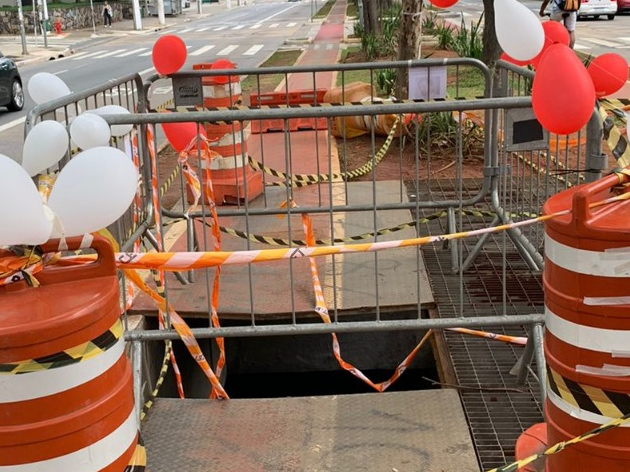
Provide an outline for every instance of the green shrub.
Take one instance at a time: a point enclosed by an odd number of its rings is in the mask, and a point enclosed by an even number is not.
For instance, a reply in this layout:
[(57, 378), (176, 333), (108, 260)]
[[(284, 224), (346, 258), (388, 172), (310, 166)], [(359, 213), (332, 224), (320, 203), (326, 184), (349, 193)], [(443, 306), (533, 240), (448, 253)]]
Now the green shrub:
[(461, 26), (453, 37), (449, 47), (461, 57), (480, 59), (482, 58), (483, 47), (482, 36), (480, 29), (480, 24), (483, 18), (483, 12), (476, 24), (471, 24), (471, 28), (468, 29), (464, 20), (462, 18)]

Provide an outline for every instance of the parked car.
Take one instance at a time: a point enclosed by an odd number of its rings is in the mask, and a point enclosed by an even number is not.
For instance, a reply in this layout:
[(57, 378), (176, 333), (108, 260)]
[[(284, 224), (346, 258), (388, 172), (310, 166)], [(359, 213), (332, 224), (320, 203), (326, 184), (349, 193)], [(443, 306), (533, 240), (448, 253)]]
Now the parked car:
[[(592, 17), (597, 19), (601, 16), (605, 16), (610, 20), (614, 20), (616, 14), (618, 10), (618, 1), (621, 2), (622, 0), (581, 0), (580, 7), (578, 14), (578, 19), (588, 17)], [(556, 0), (551, 0), (545, 10), (545, 15), (550, 16), (552, 6), (550, 5)], [(630, 0), (623, 0), (627, 3), (630, 2)]]
[(12, 59), (3, 55), (0, 50), (0, 106), (5, 106), (10, 111), (19, 111), (23, 109), (24, 103), (24, 94), (22, 84), (22, 80), (16, 64)]
[(618, 7), (618, 13), (623, 12), (630, 12), (630, 0), (619, 0), (617, 1)]
[(618, 10), (618, 4), (617, 0), (581, 0), (581, 4), (578, 13), (578, 18), (587, 17), (593, 17), (596, 19), (602, 16), (606, 16), (610, 20), (614, 20), (616, 14)]

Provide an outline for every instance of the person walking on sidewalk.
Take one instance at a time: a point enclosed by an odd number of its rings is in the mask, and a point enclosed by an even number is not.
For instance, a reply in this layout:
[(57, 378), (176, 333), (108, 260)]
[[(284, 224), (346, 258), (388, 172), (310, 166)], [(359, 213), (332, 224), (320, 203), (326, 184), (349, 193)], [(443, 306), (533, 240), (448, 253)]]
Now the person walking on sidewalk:
[(107, 28), (111, 28), (111, 22), (113, 14), (112, 9), (112, 8), (108, 3), (106, 0), (104, 3), (103, 10), (104, 26)]
[[(549, 15), (551, 20), (559, 22), (563, 24), (569, 33), (570, 39), (570, 48), (574, 49), (575, 39), (575, 31), (577, 19), (577, 9), (579, 9), (579, 2), (568, 2), (560, 1), (560, 3), (556, 0), (543, 0), (539, 12), (539, 17), (544, 17), (546, 14), (545, 10), (548, 4), (551, 3), (551, 11)], [(574, 3), (578, 5), (578, 8), (568, 11), (560, 5), (565, 5), (569, 3)]]

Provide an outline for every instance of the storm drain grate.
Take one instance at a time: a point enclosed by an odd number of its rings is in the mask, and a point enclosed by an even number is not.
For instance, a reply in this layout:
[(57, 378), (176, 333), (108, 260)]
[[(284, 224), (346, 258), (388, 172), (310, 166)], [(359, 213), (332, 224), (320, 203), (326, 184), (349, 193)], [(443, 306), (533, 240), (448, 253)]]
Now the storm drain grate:
[[(445, 331), (445, 337), (470, 429), (482, 469), (487, 470), (513, 462), (515, 442), (523, 431), (533, 424), (543, 421), (538, 383), (532, 377), (523, 388), (516, 385), (516, 377), (510, 374), (524, 347)], [(471, 317), (541, 313), (543, 309), (542, 275), (529, 269), (509, 240), (502, 233), (490, 237), (470, 268), (463, 275), (451, 273), (451, 249), (435, 244), (423, 248), (423, 255), (433, 292), (439, 317)], [(464, 230), (485, 227), (493, 221), (491, 216), (482, 218), (462, 216), (460, 221)], [(444, 219), (430, 222), (419, 230), (421, 234), (441, 234), (446, 231)], [(528, 336), (525, 327), (489, 327), (487, 331), (517, 336)], [(460, 251), (465, 257), (477, 241), (474, 237), (457, 241)], [(450, 182), (436, 183), (430, 191), (433, 199), (441, 189), (449, 189)], [(476, 190), (474, 182), (466, 187), (465, 195), (474, 195)], [(423, 198), (423, 191), (416, 193), (414, 189), (409, 192)]]

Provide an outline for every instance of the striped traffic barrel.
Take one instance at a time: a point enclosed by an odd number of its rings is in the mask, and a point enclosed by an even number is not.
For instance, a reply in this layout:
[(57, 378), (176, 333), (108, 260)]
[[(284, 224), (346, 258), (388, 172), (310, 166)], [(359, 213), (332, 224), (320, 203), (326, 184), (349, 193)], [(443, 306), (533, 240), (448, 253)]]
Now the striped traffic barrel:
[[(571, 439), (630, 412), (630, 202), (624, 201), (602, 205), (594, 205), (608, 198), (623, 178), (612, 175), (599, 181), (562, 192), (550, 198), (542, 209), (547, 215), (571, 208), (571, 213), (548, 220), (545, 227), (545, 267), (543, 276), (545, 295), (545, 356), (547, 364), (548, 396), (545, 405), (548, 446)], [(624, 425), (580, 442), (547, 458), (547, 472), (605, 471), (618, 472), (630, 470), (630, 427)]]
[[(77, 266), (47, 268), (36, 274), (39, 287), (30, 286), (23, 282), (7, 285), (0, 293), (0, 433), (0, 472), (120, 472), (127, 470), (142, 470), (141, 447), (138, 443), (138, 423), (135, 411), (130, 363), (125, 354), (118, 282), (112, 248), (106, 239), (98, 237), (90, 243), (98, 256), (95, 262)], [(66, 242), (70, 250), (78, 248), (84, 238), (70, 238)], [(59, 241), (52, 241), (43, 246), (43, 252), (56, 252)], [(134, 469), (132, 463), (139, 465)]]
[[(251, 133), (251, 126), (249, 122), (245, 123), (235, 121), (227, 123), (217, 122), (204, 123), (210, 151), (213, 157), (209, 161), (215, 203), (219, 205), (226, 203), (239, 203), (252, 200), (263, 192), (262, 174), (253, 170), (249, 165), (247, 157), (248, 153), (247, 142)], [(236, 106), (242, 104), (242, 94), (239, 74), (225, 76), (202, 76), (203, 99), (204, 107), (208, 109)], [(227, 59), (220, 59), (212, 63), (194, 64), (193, 70), (223, 70), (234, 69), (235, 65)], [(202, 170), (206, 164), (207, 160), (201, 160), (202, 175), (209, 175)], [(210, 203), (208, 198), (204, 192), (205, 203)], [(189, 192), (188, 199), (190, 203), (192, 198)]]

